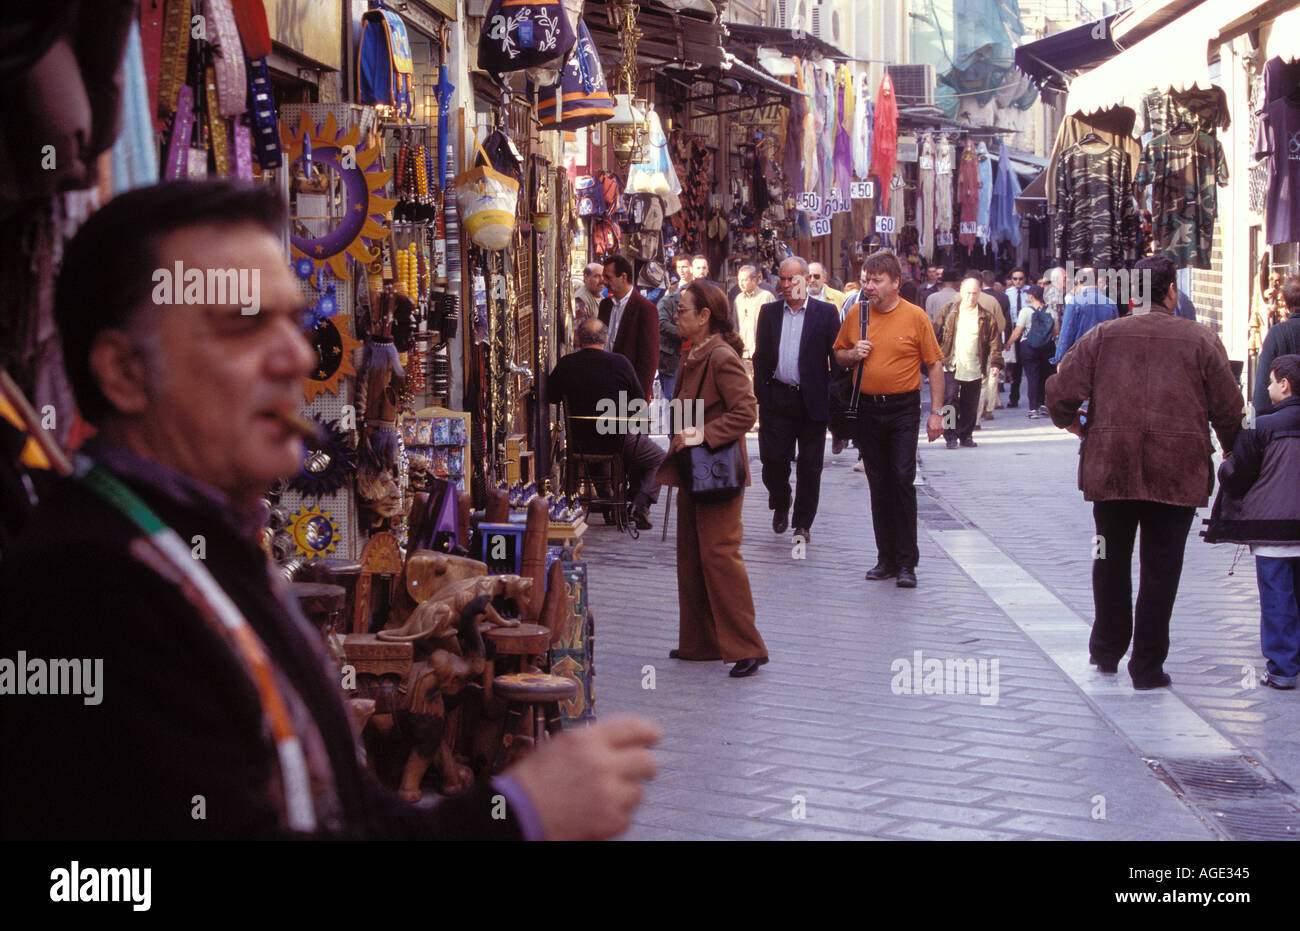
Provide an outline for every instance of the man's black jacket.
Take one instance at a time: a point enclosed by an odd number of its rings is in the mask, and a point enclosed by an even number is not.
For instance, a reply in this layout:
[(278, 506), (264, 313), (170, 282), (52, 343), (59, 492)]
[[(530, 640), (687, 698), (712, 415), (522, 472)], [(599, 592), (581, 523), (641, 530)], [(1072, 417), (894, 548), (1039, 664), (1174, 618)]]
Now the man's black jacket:
[[(251, 678), (176, 587), (132, 557), (127, 548), (137, 533), (132, 524), (91, 491), (65, 479), (40, 507), (0, 566), (0, 658), (102, 658), (102, 702), (87, 706), (81, 696), (0, 695), (0, 835), (6, 838), (75, 839), (212, 839), (284, 837), (269, 786), (275, 752), (262, 737), (263, 715)], [(261, 638), (272, 659), (309, 708), (327, 749), (342, 812), (320, 827), (321, 837), (372, 839), (519, 839), (518, 822), (491, 818), (492, 787), (485, 783), (430, 810), (410, 806), (373, 780), (362, 765), (336, 673), (331, 670), (320, 637), (276, 597), (263, 553), (245, 539), (227, 513), (197, 496), (177, 496), (129, 479), (126, 483), (191, 547), (201, 535), (206, 565)], [(206, 817), (194, 818), (198, 795)]]
[[(547, 384), (547, 404), (558, 404), (565, 400), (574, 435), (570, 439), (578, 450), (588, 454), (617, 454), (622, 450), (624, 425), (614, 420), (601, 425), (599, 418), (614, 408), (614, 417), (625, 417), (627, 407), (642, 397), (637, 376), (630, 361), (623, 355), (593, 347), (586, 347), (561, 358), (549, 376)], [(616, 430), (598, 431), (597, 426), (616, 426)], [(620, 392), (626, 399), (626, 403), (620, 405)]]
[[(800, 391), (809, 420), (823, 423), (829, 420), (829, 380), (831, 372), (837, 368), (832, 351), (841, 325), (839, 314), (833, 304), (808, 297), (804, 310), (805, 318), (801, 335), (798, 363)], [(756, 346), (753, 357), (755, 393), (761, 409), (771, 403), (772, 382), (778, 366), (785, 301), (779, 300), (761, 306), (756, 327)]]

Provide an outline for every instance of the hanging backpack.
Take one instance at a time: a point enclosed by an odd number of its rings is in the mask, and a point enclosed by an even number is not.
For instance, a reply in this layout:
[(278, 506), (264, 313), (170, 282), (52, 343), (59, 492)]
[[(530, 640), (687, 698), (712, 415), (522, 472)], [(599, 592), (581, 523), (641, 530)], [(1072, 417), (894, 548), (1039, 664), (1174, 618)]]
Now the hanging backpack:
[(604, 257), (618, 252), (620, 239), (618, 227), (609, 219), (605, 217), (598, 217), (592, 224), (592, 244), (595, 255)]
[(1030, 329), (1027, 337), (1030, 347), (1036, 349), (1041, 349), (1047, 346), (1051, 341), (1055, 323), (1051, 314), (1044, 306), (1033, 309)]
[(377, 104), (395, 107), (399, 114), (408, 118), (413, 115), (412, 85), (414, 69), (406, 27), (397, 13), (381, 9), (373, 9), (363, 14), (361, 37), (358, 54), (358, 98), (361, 103), (373, 105)]
[(537, 115), (543, 129), (572, 130), (597, 124), (611, 118), (614, 113), (614, 102), (609, 93), (597, 53), (585, 24), (579, 20), (577, 39), (557, 82), (539, 88), (537, 100)]
[(569, 14), (561, 0), (492, 0), (484, 20), (479, 44), (478, 67), (494, 74), (540, 67), (552, 62), (563, 62), (575, 44), (576, 36)]
[(576, 177), (574, 185), (578, 216), (599, 216), (605, 213), (606, 207), (601, 186), (594, 177), (587, 175)]
[(634, 193), (625, 196), (627, 218), (622, 225), (630, 232), (640, 231), (655, 232), (662, 230), (664, 218), (664, 207), (662, 198), (655, 194), (647, 193)]
[(595, 175), (602, 187), (602, 192), (605, 203), (605, 215), (611, 219), (616, 221), (624, 219), (626, 215), (623, 200), (623, 193), (624, 187), (620, 178), (613, 172), (606, 170), (599, 170)]

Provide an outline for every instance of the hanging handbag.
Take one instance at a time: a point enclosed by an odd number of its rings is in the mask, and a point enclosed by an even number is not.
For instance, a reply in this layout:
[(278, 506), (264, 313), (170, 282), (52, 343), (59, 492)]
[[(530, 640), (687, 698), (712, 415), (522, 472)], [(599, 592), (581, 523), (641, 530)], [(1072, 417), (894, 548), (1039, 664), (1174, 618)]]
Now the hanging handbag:
[(520, 185), (518, 180), (491, 167), (489, 158), (482, 145), (478, 145), (478, 165), (455, 177), (454, 183), (456, 198), (463, 228), (474, 244), (491, 251), (505, 249), (514, 233), (518, 194)]
[[(841, 441), (856, 440), (860, 399), (860, 379), (865, 360), (860, 360), (852, 370), (841, 367), (832, 378), (829, 386), (830, 416), (830, 426), (833, 437)], [(869, 304), (859, 300), (860, 324), (860, 339), (866, 339), (869, 319)]]
[[(683, 448), (677, 455), (683, 490), (689, 492), (695, 499), (707, 502), (723, 502), (732, 500), (743, 493), (747, 471), (746, 456), (739, 440), (733, 440), (714, 449), (703, 443)], [(701, 393), (712, 356), (706, 360), (700, 383)], [(697, 392), (696, 407), (702, 395)]]
[(543, 66), (552, 62), (563, 62), (573, 47), (576, 37), (573, 24), (564, 3), (559, 0), (493, 0), (484, 19), (478, 53), (478, 67), (493, 74), (499, 74)]
[(557, 83), (540, 87), (537, 97), (537, 114), (542, 129), (571, 130), (593, 125), (612, 118), (615, 108), (613, 99), (610, 95), (594, 44), (584, 23), (579, 21), (577, 39)]

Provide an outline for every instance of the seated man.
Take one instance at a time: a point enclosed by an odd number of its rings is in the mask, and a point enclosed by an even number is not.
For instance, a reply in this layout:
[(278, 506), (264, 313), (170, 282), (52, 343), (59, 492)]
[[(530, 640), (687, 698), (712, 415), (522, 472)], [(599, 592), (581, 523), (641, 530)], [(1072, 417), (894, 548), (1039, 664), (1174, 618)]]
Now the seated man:
[[(666, 452), (650, 438), (648, 422), (621, 419), (636, 399), (645, 400), (631, 363), (623, 356), (604, 349), (608, 334), (606, 325), (590, 317), (578, 326), (579, 350), (559, 360), (547, 383), (547, 403), (552, 404), (566, 403), (574, 435), (568, 439), (577, 451), (588, 454), (618, 454), (622, 456), (633, 498), (633, 521), (640, 530), (653, 529), (648, 514), (649, 506), (658, 499), (659, 487), (654, 478)], [(618, 412), (616, 417), (610, 417), (610, 410)]]
[[(81, 416), (100, 431), (78, 457), (76, 475), (58, 479), (0, 562), (0, 655), (9, 672), (0, 669), (0, 837), (45, 839), (383, 839), (594, 838), (624, 830), (653, 763), (642, 748), (655, 737), (650, 722), (627, 721), (601, 736), (589, 728), (559, 735), (497, 777), (427, 809), (403, 802), (366, 772), (338, 671), (274, 567), (253, 540), (259, 506), (272, 481), (300, 470), (305, 451), (294, 418), (317, 356), (300, 330), (305, 304), (285, 255), (286, 206), (274, 189), (223, 181), (183, 181), (130, 190), (95, 212), (67, 245), (53, 303), (66, 369)], [(14, 694), (10, 657), (26, 655), (24, 694)], [(184, 302), (179, 281), (164, 295), (158, 274), (184, 268)], [(252, 285), (232, 294), (218, 274), (224, 270)], [(57, 683), (43, 671), (68, 665)]]

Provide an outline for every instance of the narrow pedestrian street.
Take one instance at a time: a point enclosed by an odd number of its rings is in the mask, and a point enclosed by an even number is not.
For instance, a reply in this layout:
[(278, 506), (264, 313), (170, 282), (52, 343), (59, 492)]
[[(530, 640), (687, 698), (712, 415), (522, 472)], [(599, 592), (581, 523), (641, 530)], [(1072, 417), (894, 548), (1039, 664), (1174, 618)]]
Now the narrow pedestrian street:
[[(750, 679), (732, 681), (721, 663), (684, 663), (666, 658), (677, 636), (674, 528), (661, 540), (664, 499), (654, 509), (655, 528), (635, 541), (596, 520), (590, 531), (598, 714), (638, 712), (656, 719), (664, 730), (658, 775), (627, 839), (980, 839), (1203, 840), (1256, 837), (1262, 824), (1285, 837), (1297, 819), (1285, 783), (1300, 783), (1299, 709), (1292, 694), (1256, 687), (1252, 669), (1263, 671), (1253, 561), (1246, 553), (1230, 577), (1235, 547), (1205, 545), (1194, 523), (1171, 629), (1170, 689), (1135, 693), (1125, 671), (1105, 677), (1088, 665), (1093, 533), (1091, 510), (1075, 487), (1078, 440), (1019, 410), (1001, 410), (976, 433), (977, 450), (921, 443), (918, 589), (862, 580), (874, 557), (865, 477), (853, 471), (853, 450), (827, 457), (819, 511), (805, 559), (793, 558), (789, 535), (773, 535), (763, 487), (757, 483), (746, 493), (744, 554), (771, 663)], [(929, 676), (937, 659), (945, 674)]]

